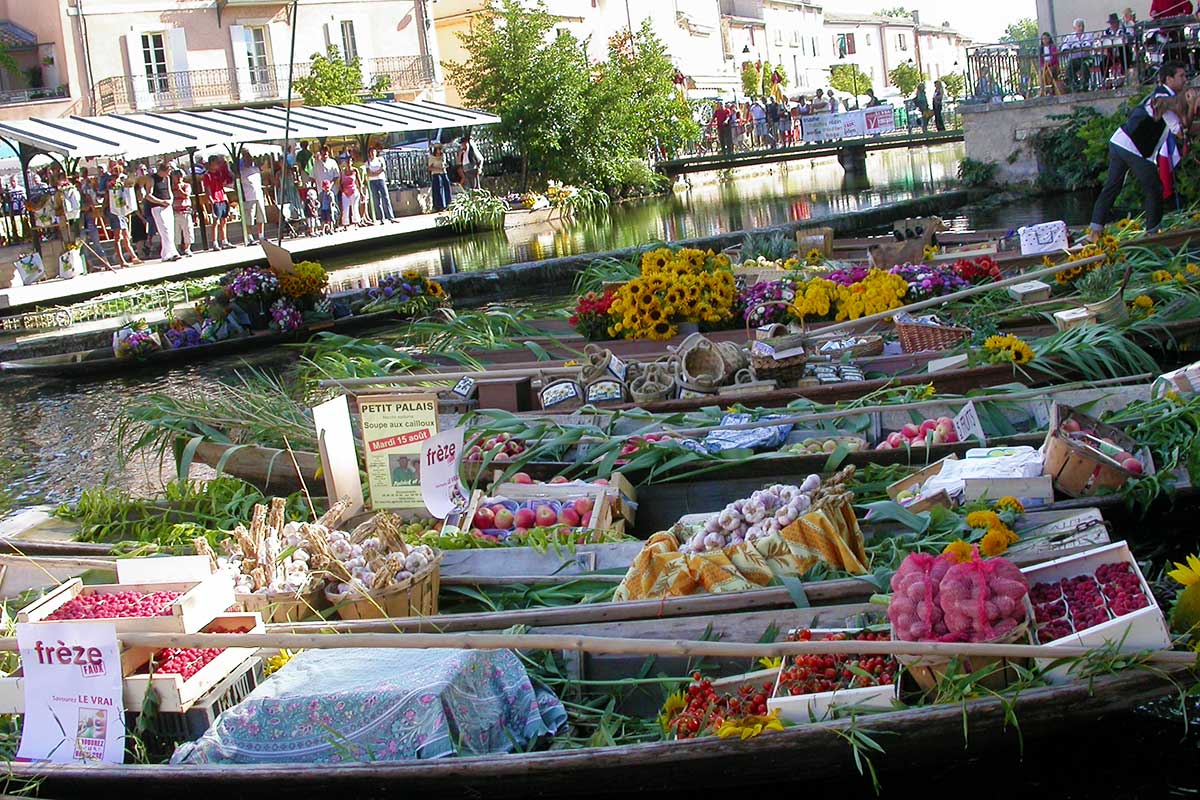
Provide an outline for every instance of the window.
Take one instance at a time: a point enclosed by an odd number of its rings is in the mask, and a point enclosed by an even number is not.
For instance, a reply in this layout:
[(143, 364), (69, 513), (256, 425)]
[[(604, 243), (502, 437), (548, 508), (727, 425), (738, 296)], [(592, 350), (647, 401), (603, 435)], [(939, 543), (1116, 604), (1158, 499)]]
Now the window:
[(865, 37), (865, 45), (868, 47), (872, 46), (871, 45), (871, 34), (866, 32)]
[(907, 51), (907, 44), (905, 35), (901, 33), (897, 35), (897, 42), (899, 50), (903, 51)]
[(775, 28), (774, 33), (775, 45), (783, 45), (783, 32), (780, 28)]
[(855, 36), (852, 32), (851, 33), (846, 34), (846, 52), (848, 55), (852, 55), (856, 53)]
[(801, 45), (802, 55), (808, 56), (808, 43), (807, 39), (802, 37), (801, 40)]
[(349, 20), (345, 20), (341, 22), (342, 47), (344, 58), (348, 62), (358, 57), (358, 51), (353, 22)]
[(837, 35), (835, 42), (835, 48), (838, 53), (839, 58), (843, 58), (848, 55), (852, 55), (856, 53), (855, 36), (853, 33), (846, 33)]
[(267, 48), (267, 29), (264, 25), (254, 27), (245, 27), (245, 33), (250, 82), (253, 86), (261, 86), (271, 83), (271, 78)]
[(170, 81), (168, 71), (166, 57), (165, 34), (161, 32), (142, 34), (141, 39), (145, 72), (150, 93), (160, 94), (169, 92)]

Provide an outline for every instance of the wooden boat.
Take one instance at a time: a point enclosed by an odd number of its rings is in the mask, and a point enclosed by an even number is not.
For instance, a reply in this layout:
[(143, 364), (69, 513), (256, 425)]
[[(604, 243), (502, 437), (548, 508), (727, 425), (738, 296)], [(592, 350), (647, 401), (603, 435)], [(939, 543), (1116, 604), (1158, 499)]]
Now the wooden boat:
[[(334, 791), (359, 796), (385, 794), (401, 782), (408, 790), (515, 799), (532, 796), (611, 797), (613, 776), (620, 774), (622, 791), (674, 793), (700, 788), (742, 791), (796, 784), (807, 779), (859, 779), (852, 750), (843, 738), (853, 728), (863, 730), (862, 718), (799, 725), (746, 740), (706, 738), (632, 745), (387, 763), (244, 765), (57, 765), (12, 762), (10, 778), (36, 780), (42, 796), (65, 796), (83, 793), (100, 797), (176, 795), (199, 782), (218, 788), (230, 800), (281, 791)], [(1083, 681), (1027, 690), (1012, 698), (990, 697), (943, 705), (918, 706), (870, 715), (869, 733), (884, 746), (884, 754), (872, 754), (876, 769), (941, 765), (949, 741), (959, 754), (993, 754), (1001, 744), (1011, 749), (1021, 736), (1026, 747), (1044, 746), (1107, 714), (1121, 712), (1195, 681), (1185, 666), (1165, 665), (1162, 670), (1130, 670)], [(694, 642), (714, 638), (730, 644), (760, 642), (766, 630), (838, 625), (860, 618), (871, 609), (861, 606), (754, 611), (717, 617), (694, 615), (675, 619), (536, 626), (529, 633), (566, 638), (585, 635), (633, 640)], [(585, 653), (578, 663), (578, 674), (590, 680), (629, 676), (645, 661), (632, 644), (627, 654)], [(714, 660), (708, 674), (738, 680), (747, 660), (724, 657)], [(623, 699), (622, 712), (651, 717), (660, 697), (640, 699), (632, 693)], [(687, 674), (681, 657), (656, 657), (656, 669), (672, 674)], [(1019, 732), (1011, 723), (1013, 714), (1020, 723)]]
[(170, 368), (206, 360), (280, 345), (307, 341), (313, 334), (324, 331), (345, 332), (386, 323), (396, 318), (393, 309), (310, 323), (292, 332), (257, 331), (244, 336), (177, 349), (161, 349), (139, 358), (116, 358), (111, 346), (40, 357), (0, 361), (0, 374), (56, 377), (83, 380), (151, 368)]
[(508, 209), (504, 214), (503, 227), (507, 229), (546, 224), (552, 221), (563, 219), (561, 208), (547, 207), (538, 209)]

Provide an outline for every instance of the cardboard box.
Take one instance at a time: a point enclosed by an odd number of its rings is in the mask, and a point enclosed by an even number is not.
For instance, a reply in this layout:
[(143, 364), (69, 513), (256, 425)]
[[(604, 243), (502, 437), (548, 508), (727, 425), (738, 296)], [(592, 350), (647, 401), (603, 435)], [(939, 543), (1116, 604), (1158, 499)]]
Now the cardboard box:
[(582, 521), (578, 530), (612, 530), (614, 523), (605, 487), (564, 484), (506, 484), (506, 493), (485, 494), (481, 489), (473, 492), (470, 502), (459, 527), (469, 531), (473, 526), (474, 517), (481, 506), (506, 500), (516, 503), (525, 503), (532, 501), (562, 502), (586, 497), (594, 501), (589, 519)]
[[(1031, 587), (1039, 583), (1048, 582), (1094, 573), (1102, 565), (1113, 563), (1127, 563), (1131, 565), (1143, 592), (1149, 600), (1149, 605), (1079, 632), (1045, 643), (1048, 647), (1063, 646), (1099, 647), (1107, 643), (1114, 643), (1131, 650), (1168, 649), (1172, 644), (1164, 616), (1126, 543), (1122, 541), (1023, 569)], [(1071, 679), (1065, 666), (1048, 672), (1048, 678), (1053, 682), (1064, 682)], [(1026, 608), (1030, 621), (1034, 620), (1033, 603), (1026, 597)], [(1051, 660), (1039, 659), (1041, 666), (1049, 664)], [(1036, 641), (1036, 630), (1032, 638)]]
[(1097, 320), (1095, 312), (1085, 308), (1072, 308), (1053, 313), (1054, 323), (1059, 331), (1064, 331), (1079, 326), (1095, 324)]
[(1051, 299), (1052, 286), (1041, 281), (1034, 280), (1010, 286), (1007, 290), (1009, 296), (1023, 305)]
[[(957, 455), (952, 454), (940, 460), (907, 477), (893, 483), (887, 487), (888, 496), (894, 501), (901, 491), (908, 489), (917, 489), (932, 476), (939, 474), (945, 461), (957, 460)], [(943, 489), (929, 496), (924, 497), (905, 508), (914, 513), (920, 513), (939, 505), (949, 508), (953, 505), (947, 493)]]

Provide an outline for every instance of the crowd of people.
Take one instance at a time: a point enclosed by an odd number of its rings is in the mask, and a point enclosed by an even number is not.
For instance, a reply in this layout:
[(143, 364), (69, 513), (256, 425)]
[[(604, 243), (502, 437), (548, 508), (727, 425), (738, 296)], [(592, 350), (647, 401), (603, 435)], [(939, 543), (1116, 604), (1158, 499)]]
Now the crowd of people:
[[(865, 92), (865, 103), (851, 94), (841, 98), (831, 89), (818, 89), (811, 99), (806, 95), (778, 100), (773, 96), (751, 98), (748, 102), (718, 101), (714, 104), (712, 119), (706, 137), (707, 149), (717, 149), (726, 154), (741, 150), (772, 149), (799, 144), (804, 141), (803, 119), (814, 115), (839, 113), (884, 105), (869, 86)], [(926, 131), (931, 123), (939, 131), (945, 130), (944, 107), (945, 90), (942, 81), (934, 81), (934, 92), (931, 100), (923, 83), (919, 84), (911, 103), (915, 113), (910, 116), (910, 128), (918, 126)]]
[[(58, 162), (28, 172), (28, 197), (16, 175), (9, 175), (5, 192), (8, 213), (18, 218), (30, 211), (35, 225), (47, 232), (57, 227), (64, 242), (80, 240), (86, 245), (90, 262), (106, 268), (126, 267), (156, 258), (169, 263), (191, 256), (197, 249), (197, 227), (204, 226), (209, 251), (233, 248), (228, 227), (236, 211), (247, 232), (243, 245), (251, 245), (266, 238), (268, 206), (288, 236), (312, 236), (397, 221), (389, 189), (388, 166), (380, 149), (374, 146), (362, 157), (353, 143), (336, 149), (304, 140), (282, 152), (255, 157), (243, 147), (233, 165), (222, 155), (212, 155), (201, 162), (165, 159), (154, 162), (109, 159), (105, 165), (83, 166), (69, 176)], [(430, 142), (427, 158), (433, 211), (443, 211), (452, 201), (454, 183), (466, 190), (479, 189), (484, 159), (468, 131), (451, 159), (441, 143)]]

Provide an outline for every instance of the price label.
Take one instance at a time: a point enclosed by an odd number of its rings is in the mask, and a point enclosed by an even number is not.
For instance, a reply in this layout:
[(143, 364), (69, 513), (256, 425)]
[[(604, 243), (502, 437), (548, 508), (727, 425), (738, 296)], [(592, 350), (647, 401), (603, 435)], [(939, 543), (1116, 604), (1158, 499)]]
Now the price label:
[(966, 442), (973, 438), (978, 440), (980, 444), (986, 446), (986, 437), (973, 402), (969, 401), (953, 419), (953, 424), (958, 440), (962, 442)]
[(453, 513), (465, 511), (468, 504), (467, 494), (459, 476), (465, 432), (465, 428), (457, 427), (444, 432), (425, 441), (422, 446), (420, 475), (422, 498), (427, 509), (436, 519), (444, 519)]
[(469, 400), (476, 388), (477, 383), (475, 379), (468, 376), (465, 376), (458, 381), (451, 391), (455, 395), (464, 400)]

